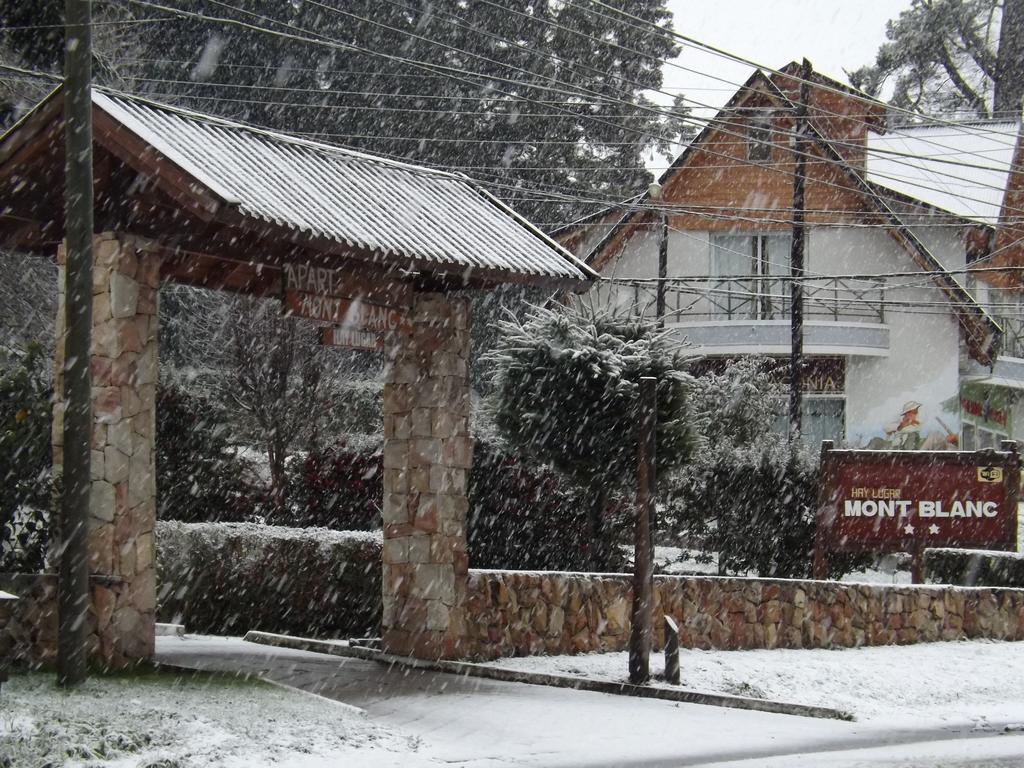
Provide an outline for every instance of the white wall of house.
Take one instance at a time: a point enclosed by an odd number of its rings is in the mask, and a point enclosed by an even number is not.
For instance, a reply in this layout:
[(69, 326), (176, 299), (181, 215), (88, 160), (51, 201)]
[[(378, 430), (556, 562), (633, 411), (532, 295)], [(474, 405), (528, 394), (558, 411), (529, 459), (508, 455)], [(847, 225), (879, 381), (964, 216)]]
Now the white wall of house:
[[(658, 277), (658, 251), (660, 239), (660, 225), (639, 229), (626, 243), (615, 258), (601, 272), (602, 277), (614, 279), (649, 279)], [(670, 229), (668, 240), (668, 276), (673, 277), (702, 276), (709, 274), (710, 264), (709, 236), (707, 232), (680, 232)], [(640, 307), (646, 307), (648, 314), (653, 315), (655, 289), (653, 283), (644, 290), (638, 291), (631, 287), (613, 284), (596, 289), (600, 300), (622, 308), (633, 306), (639, 297)]]
[[(935, 434), (935, 441), (941, 440), (947, 429), (959, 433), (959, 411), (958, 407), (960, 334), (956, 318), (941, 306), (927, 306), (927, 313), (916, 307), (889, 306), (885, 320), (890, 329), (890, 346), (888, 357), (849, 357), (847, 363), (847, 442), (854, 447), (866, 446), (872, 439), (884, 437), (886, 427), (899, 422), (904, 405), (913, 402), (920, 403), (919, 417), (922, 438)], [(921, 271), (914, 261), (884, 230), (844, 229), (814, 230), (811, 248), (820, 255), (814, 265), (815, 271), (880, 273)], [(887, 289), (887, 298), (895, 302), (941, 302), (943, 295), (937, 288)], [(945, 263), (956, 258), (955, 252), (933, 253)], [(906, 279), (892, 278), (889, 283), (906, 283)]]
[[(886, 324), (889, 328), (889, 348), (887, 356), (848, 355), (846, 375), (846, 436), (849, 445), (861, 448), (886, 437), (886, 430), (899, 423), (906, 404), (919, 403), (920, 436), (939, 445), (948, 432), (960, 432), (958, 404), (960, 336), (956, 318), (940, 306), (931, 306), (926, 314), (916, 307), (913, 312), (894, 305), (887, 308)], [(807, 271), (824, 274), (915, 272), (922, 271), (898, 243), (883, 230), (852, 227), (819, 227), (809, 229)], [(654, 227), (637, 232), (601, 274), (613, 278), (652, 278), (657, 276), (658, 230)], [(669, 233), (669, 277), (706, 276), (711, 274), (711, 234), (699, 231)], [(958, 269), (964, 265), (963, 244), (953, 229), (928, 228), (921, 239), (947, 268)], [(885, 297), (894, 302), (942, 302), (943, 294), (935, 287), (888, 289)], [(600, 300), (627, 306), (634, 304), (634, 289), (607, 286), (599, 290)], [(653, 315), (653, 287), (640, 298), (648, 301), (647, 313)], [(906, 283), (908, 279), (892, 278), (889, 283)]]

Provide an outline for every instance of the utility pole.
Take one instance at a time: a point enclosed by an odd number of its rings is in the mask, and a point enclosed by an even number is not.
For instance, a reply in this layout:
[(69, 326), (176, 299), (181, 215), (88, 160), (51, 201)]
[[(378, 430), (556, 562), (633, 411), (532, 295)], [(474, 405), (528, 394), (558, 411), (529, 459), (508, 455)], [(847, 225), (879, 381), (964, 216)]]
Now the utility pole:
[(806, 169), (805, 158), (808, 146), (807, 135), (807, 123), (809, 92), (809, 82), (812, 72), (811, 63), (804, 57), (801, 69), (799, 99), (795, 113), (794, 130), (795, 164), (792, 209), (791, 276), (791, 345), (790, 368), (789, 435), (791, 441), (798, 439), (802, 429), (803, 349), (803, 330), (802, 279), (804, 274), (805, 238), (805, 187)]
[(83, 682), (87, 675), (87, 617), (89, 602), (87, 547), (91, 474), (91, 434), (92, 424), (90, 358), (92, 316), (93, 202), (91, 68), (91, 0), (65, 0), (65, 80), (64, 84), (66, 244), (64, 338), (57, 341), (64, 344), (64, 395), (63, 493), (61, 503), (61, 545), (59, 561), (58, 634), (58, 684), (67, 687)]
[(638, 475), (634, 548), (633, 599), (631, 615), (631, 631), (629, 647), (629, 681), (634, 684), (644, 684), (650, 680), (649, 664), (653, 633), (653, 520), (655, 515), (656, 473), (657, 378), (643, 376), (640, 380), (639, 406)]
[[(656, 317), (659, 328), (664, 328), (666, 311), (666, 296), (668, 241), (669, 224), (667, 212), (662, 208), (659, 216), (660, 224), (658, 262), (658, 282), (656, 288)], [(661, 184), (656, 181), (650, 184), (648, 188), (648, 194), (651, 200), (659, 204), (662, 200), (663, 188)]]

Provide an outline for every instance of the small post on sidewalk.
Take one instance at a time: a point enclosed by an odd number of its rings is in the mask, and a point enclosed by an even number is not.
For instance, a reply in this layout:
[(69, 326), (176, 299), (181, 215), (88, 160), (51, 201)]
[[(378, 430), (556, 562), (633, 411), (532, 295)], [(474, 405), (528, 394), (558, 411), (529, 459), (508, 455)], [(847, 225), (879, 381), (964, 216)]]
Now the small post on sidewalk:
[(656, 457), (657, 381), (654, 377), (642, 377), (640, 381), (639, 405), (640, 412), (638, 456), (638, 482), (636, 507), (632, 619), (629, 653), (629, 679), (632, 684), (644, 684), (650, 680), (650, 655), (653, 631), (653, 561), (652, 526), (656, 493), (655, 461)]
[(665, 682), (674, 685), (679, 685), (681, 680), (680, 659), (680, 642), (678, 626), (670, 615), (664, 615), (665, 644), (664, 648), (665, 658)]

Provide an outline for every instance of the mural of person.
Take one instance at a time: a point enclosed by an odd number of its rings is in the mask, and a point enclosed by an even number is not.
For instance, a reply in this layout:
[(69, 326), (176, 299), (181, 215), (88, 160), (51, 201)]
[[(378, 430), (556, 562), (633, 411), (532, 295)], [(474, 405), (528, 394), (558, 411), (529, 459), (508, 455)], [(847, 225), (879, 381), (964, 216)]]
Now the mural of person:
[(923, 426), (920, 420), (920, 411), (922, 404), (913, 400), (905, 402), (901, 409), (899, 419), (888, 423), (883, 428), (886, 437), (872, 439), (867, 447), (873, 449), (904, 450), (955, 450), (958, 446), (958, 435), (936, 416), (937, 421), (942, 430), (932, 430), (923, 435)]
[(901, 410), (899, 420), (885, 425), (884, 430), (890, 448), (898, 450), (919, 450), (922, 442), (921, 431), (921, 423), (919, 419), (919, 411), (922, 405), (915, 401), (907, 401)]

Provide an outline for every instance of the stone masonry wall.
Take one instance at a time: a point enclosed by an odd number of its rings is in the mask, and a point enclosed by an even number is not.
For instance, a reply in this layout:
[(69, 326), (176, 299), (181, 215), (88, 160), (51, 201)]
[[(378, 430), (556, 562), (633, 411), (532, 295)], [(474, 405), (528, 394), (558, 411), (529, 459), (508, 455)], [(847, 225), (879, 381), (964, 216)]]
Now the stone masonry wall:
[[(710, 649), (836, 648), (977, 638), (1024, 640), (1024, 590), (935, 586), (903, 586), (717, 577), (663, 577), (655, 577), (655, 645), (663, 647), (663, 614), (671, 615), (679, 625), (683, 647)], [(469, 576), (470, 656), (485, 659), (514, 655), (551, 654), (626, 650), (630, 629), (631, 577), (617, 574), (601, 575), (535, 572), (471, 571)]]
[[(16, 596), (18, 600), (0, 607), (0, 660), (6, 660), (18, 666), (33, 668), (55, 664), (57, 653), (58, 623), (57, 602), (58, 576), (53, 573), (23, 574), (17, 573), (0, 573), (0, 589)], [(99, 646), (95, 628), (95, 614), (90, 613), (88, 617), (89, 637), (94, 650)], [(90, 579), (90, 590), (94, 603), (99, 591), (105, 588), (101, 580)]]
[(19, 599), (7, 608), (0, 607), (0, 660), (6, 660), (17, 665), (39, 666), (55, 662), (58, 627), (57, 620), (57, 576), (53, 574), (0, 574), (0, 590), (14, 595)]
[(466, 535), (467, 486), (473, 446), (469, 433), (469, 300), (436, 293), (415, 293), (410, 326), (389, 333), (386, 349), (390, 367), (384, 390), (384, 493), (383, 518), (382, 641), (387, 652), (424, 658), (458, 658), (464, 655), (466, 582), (468, 570)]
[[(158, 256), (147, 252), (144, 242), (107, 233), (96, 236), (94, 243), (92, 348), (90, 361), (93, 412), (91, 514), (88, 545), (95, 628), (94, 660), (104, 667), (118, 668), (153, 655), (155, 602), (154, 528), (156, 515), (155, 461), (155, 402), (157, 374), (158, 294), (160, 267)], [(55, 471), (62, 465), (63, 435), (63, 403), (54, 406), (53, 435)], [(56, 332), (59, 340), (64, 328), (64, 249), (59, 254), (59, 306)], [(63, 346), (58, 343), (55, 361), (55, 392), (62, 392)]]

